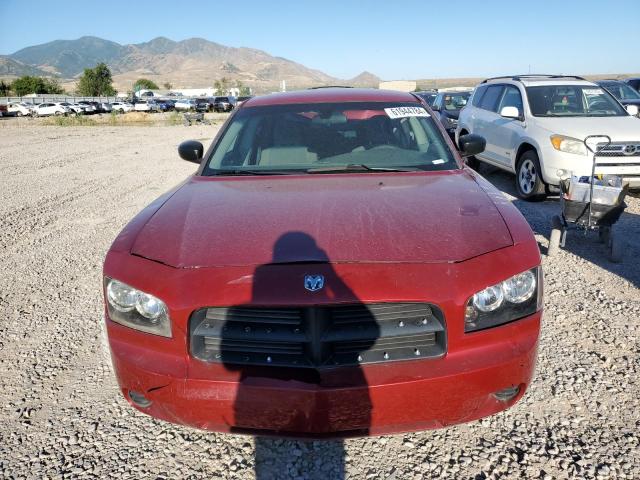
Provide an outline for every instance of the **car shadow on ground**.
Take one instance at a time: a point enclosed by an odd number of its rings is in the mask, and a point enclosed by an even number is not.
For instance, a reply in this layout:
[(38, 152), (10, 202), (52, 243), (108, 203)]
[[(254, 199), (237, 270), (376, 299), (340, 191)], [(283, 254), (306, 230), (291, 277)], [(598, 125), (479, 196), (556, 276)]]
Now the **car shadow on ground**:
[[(374, 345), (380, 333), (375, 317), (334, 270), (326, 253), (311, 236), (303, 232), (286, 232), (274, 243), (272, 263), (256, 267), (253, 277), (251, 302), (228, 308), (221, 336), (219, 352), (226, 369), (239, 373), (239, 384), (234, 403), (234, 425), (232, 432), (255, 434), (255, 474), (257, 480), (287, 478), (328, 479), (345, 479), (345, 449), (342, 441), (330, 440), (334, 431), (348, 431), (349, 435), (366, 436), (370, 425), (372, 405), (365, 375), (359, 365), (363, 354)], [(274, 438), (270, 436), (308, 436), (316, 434), (328, 440), (303, 441)], [(358, 337), (346, 343), (341, 327), (354, 334), (353, 328), (360, 328)], [(293, 258), (305, 259), (302, 268)], [(334, 388), (334, 395), (327, 395), (327, 388)], [(287, 463), (277, 463), (275, 459), (287, 459)], [(357, 327), (348, 327), (348, 322), (355, 322)], [(339, 304), (347, 307), (326, 308)], [(349, 317), (340, 320), (346, 311)], [(322, 285), (315, 282), (322, 277)], [(309, 305), (297, 308), (292, 305)]]
[[(606, 246), (599, 242), (597, 230), (586, 233), (582, 230), (571, 229), (568, 233), (564, 250), (588, 261), (628, 281), (636, 287), (640, 287), (640, 215), (631, 213), (627, 210), (623, 214), (615, 227), (625, 246), (622, 263), (614, 263), (609, 260)], [(505, 194), (510, 201), (518, 208), (525, 217), (536, 235), (542, 254), (546, 255), (551, 229), (552, 216), (560, 214), (560, 205), (558, 193), (553, 193), (543, 202), (527, 202), (517, 198), (515, 186), (515, 176), (499, 169), (482, 163), (478, 172)], [(627, 200), (638, 204), (637, 198)]]

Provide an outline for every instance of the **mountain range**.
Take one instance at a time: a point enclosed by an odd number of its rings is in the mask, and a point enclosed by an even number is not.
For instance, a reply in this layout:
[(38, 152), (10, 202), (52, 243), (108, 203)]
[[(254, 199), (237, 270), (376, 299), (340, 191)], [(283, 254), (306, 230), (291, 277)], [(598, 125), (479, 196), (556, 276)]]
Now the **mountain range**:
[(0, 56), (0, 77), (14, 77), (24, 75), (46, 75), (58, 77), (63, 86), (71, 90), (84, 69), (93, 67), (100, 62), (106, 63), (112, 71), (115, 89), (126, 91), (139, 77), (147, 78), (160, 85), (168, 81), (175, 88), (194, 88), (212, 86), (214, 81), (225, 77), (234, 81), (238, 80), (259, 92), (277, 89), (281, 81), (285, 80), (288, 88), (299, 88), (332, 84), (347, 84), (357, 86), (377, 86), (380, 79), (367, 71), (350, 80), (340, 80), (322, 72), (281, 57), (273, 56), (261, 50), (243, 47), (230, 47), (200, 38), (192, 38), (176, 42), (164, 37), (158, 37), (148, 42), (124, 45), (97, 37), (86, 36), (75, 40), (58, 40), (25, 48), (7, 56)]

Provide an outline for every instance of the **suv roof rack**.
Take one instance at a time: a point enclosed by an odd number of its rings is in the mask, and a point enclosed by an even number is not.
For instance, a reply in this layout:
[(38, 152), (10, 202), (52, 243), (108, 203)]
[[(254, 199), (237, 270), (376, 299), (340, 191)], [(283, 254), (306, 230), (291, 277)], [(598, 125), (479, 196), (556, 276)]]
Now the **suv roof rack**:
[(587, 80), (584, 78), (579, 76), (573, 75), (542, 74), (522, 74), (524, 75), (507, 76), (503, 76), (488, 78), (482, 81), (481, 83), (486, 83), (493, 80), (506, 79), (510, 79), (514, 81), (521, 81), (525, 79), (551, 79), (570, 78), (580, 80)]

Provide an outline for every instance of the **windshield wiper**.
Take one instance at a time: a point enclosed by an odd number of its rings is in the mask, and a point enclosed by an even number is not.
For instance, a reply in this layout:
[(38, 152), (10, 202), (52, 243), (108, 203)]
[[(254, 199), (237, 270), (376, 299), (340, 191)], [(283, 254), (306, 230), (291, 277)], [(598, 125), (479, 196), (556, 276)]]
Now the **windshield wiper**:
[(273, 170), (257, 170), (235, 169), (223, 169), (215, 171), (214, 176), (229, 176), (252, 175), (250, 176), (259, 175), (287, 175), (295, 173), (293, 172)]
[(316, 173), (337, 173), (366, 172), (412, 172), (418, 170), (415, 168), (400, 168), (378, 167), (374, 167), (363, 164), (346, 164), (348, 165), (337, 166), (317, 167), (306, 170), (306, 172), (311, 174)]

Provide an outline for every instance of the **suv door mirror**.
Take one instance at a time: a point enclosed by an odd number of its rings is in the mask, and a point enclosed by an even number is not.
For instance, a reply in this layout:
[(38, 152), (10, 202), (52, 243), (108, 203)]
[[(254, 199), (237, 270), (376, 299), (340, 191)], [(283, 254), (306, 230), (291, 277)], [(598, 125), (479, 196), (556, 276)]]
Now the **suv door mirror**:
[(520, 119), (520, 113), (517, 107), (511, 106), (506, 106), (501, 109), (500, 114), (502, 117), (507, 118), (516, 119)]
[(473, 156), (477, 154), (481, 153), (485, 150), (486, 144), (486, 140), (482, 137), (478, 135), (474, 134), (467, 134), (459, 137), (459, 150), (460, 154), (463, 158)]
[(431, 109), (434, 111), (439, 111), (441, 110), (439, 106), (440, 105), (433, 103), (435, 104), (431, 105)]
[(639, 109), (637, 105), (627, 105), (626, 108), (627, 112), (631, 115), (633, 116), (637, 116), (639, 112)]
[(203, 156), (204, 150), (202, 143), (194, 140), (189, 140), (181, 143), (178, 148), (178, 152), (180, 157), (185, 160), (195, 163), (199, 164)]

